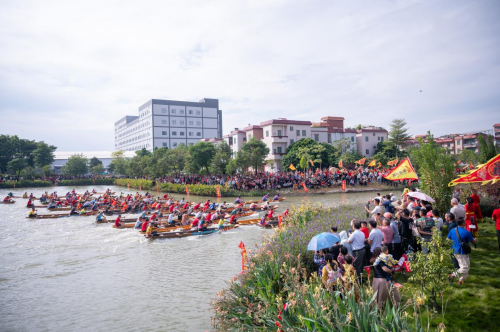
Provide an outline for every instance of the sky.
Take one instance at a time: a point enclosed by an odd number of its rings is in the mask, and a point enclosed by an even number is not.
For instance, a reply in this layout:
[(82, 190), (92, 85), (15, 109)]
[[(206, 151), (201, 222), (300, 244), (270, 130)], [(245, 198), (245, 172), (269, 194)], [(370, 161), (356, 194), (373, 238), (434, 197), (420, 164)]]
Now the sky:
[(345, 116), (345, 126), (372, 125), (388, 128), (392, 119), (405, 118), (412, 136), (430, 131), (436, 135), (491, 129), (500, 120), (500, 0), (330, 0), (170, 1), (92, 1), (0, 1), (0, 133), (46, 142), (58, 147), (58, 151), (114, 150), (114, 123), (125, 115), (137, 115), (139, 106), (151, 99), (195, 101), (205, 98), (217, 98), (223, 114), (223, 133), (275, 118), (317, 121), (324, 116)]

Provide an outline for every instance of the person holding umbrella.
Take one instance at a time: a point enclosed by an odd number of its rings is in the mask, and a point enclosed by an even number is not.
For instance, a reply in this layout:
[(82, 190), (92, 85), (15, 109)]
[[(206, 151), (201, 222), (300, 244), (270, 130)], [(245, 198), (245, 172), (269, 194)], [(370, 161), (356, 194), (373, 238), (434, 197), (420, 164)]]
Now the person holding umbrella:
[(328, 232), (324, 232), (317, 235), (312, 238), (308, 245), (308, 251), (316, 251), (314, 258), (314, 262), (319, 265), (318, 270), (318, 277), (322, 278), (322, 271), (324, 266), (326, 265), (325, 260), (325, 253), (323, 249), (329, 248), (340, 241), (340, 238), (336, 235), (332, 233)]

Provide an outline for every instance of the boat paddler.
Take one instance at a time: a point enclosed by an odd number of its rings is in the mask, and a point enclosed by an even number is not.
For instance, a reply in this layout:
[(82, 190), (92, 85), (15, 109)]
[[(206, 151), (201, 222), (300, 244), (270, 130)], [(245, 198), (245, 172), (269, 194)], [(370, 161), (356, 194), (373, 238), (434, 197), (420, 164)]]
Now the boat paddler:
[(35, 218), (37, 215), (35, 208), (34, 207), (29, 211), (28, 216), (30, 218)]
[(22, 197), (25, 198), (27, 198), (28, 197), (27, 192), (25, 192)]
[(118, 216), (115, 221), (115, 227), (120, 227), (121, 225), (121, 215), (118, 215)]
[(271, 209), (270, 209), (267, 215), (267, 218), (272, 219), (273, 218), (273, 214), (275, 212)]
[(26, 206), (29, 207), (33, 207), (33, 204), (31, 198), (29, 198)]
[(102, 222), (103, 215), (102, 211), (100, 211), (96, 218), (96, 221), (100, 222), (101, 220)]
[(231, 224), (235, 224), (237, 223), (237, 219), (235, 215), (231, 215), (230, 220), (229, 218), (229, 223)]
[(280, 199), (279, 194), (276, 194), (273, 199), (275, 201), (279, 200)]
[(3, 201), (4, 203), (8, 203), (12, 201), (11, 196), (7, 195), (4, 199)]
[(224, 219), (221, 219), (218, 224), (218, 228), (220, 229), (224, 228)]
[(288, 208), (286, 209), (285, 210), (282, 215), (283, 218), (288, 216), (289, 212)]
[(208, 208), (210, 204), (210, 200), (207, 200), (204, 205), (204, 209), (207, 209)]
[(235, 204), (241, 203), (241, 197), (237, 197), (236, 201), (235, 199)]
[(264, 195), (262, 199), (263, 202), (266, 202), (268, 199), (269, 193), (265, 195)]
[(10, 197), (13, 197), (13, 193), (11, 192), (10, 191), (7, 195)]

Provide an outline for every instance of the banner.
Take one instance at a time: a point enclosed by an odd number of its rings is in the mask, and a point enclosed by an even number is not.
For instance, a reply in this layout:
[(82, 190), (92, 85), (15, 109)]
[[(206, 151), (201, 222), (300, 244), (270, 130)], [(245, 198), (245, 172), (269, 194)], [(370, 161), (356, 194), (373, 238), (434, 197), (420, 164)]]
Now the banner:
[(346, 184), (345, 180), (342, 180), (342, 191), (345, 191), (346, 189)]
[(159, 192), (159, 186), (157, 183), (156, 188), (158, 194)]
[(397, 157), (396, 159), (388, 162), (387, 165), (392, 166), (393, 166), (397, 165), (398, 161)]
[(381, 162), (379, 162), (377, 168), (382, 168), (383, 166)]
[(302, 185), (306, 193), (308, 192), (307, 186), (306, 185), (304, 181), (302, 184)]
[(463, 175), (449, 183), (449, 186), (454, 186), (458, 184), (469, 183), (475, 183), (479, 182), (483, 185), (490, 183), (494, 184), (500, 180), (500, 154), (495, 157), (491, 159), (486, 163), (481, 165), (478, 165), (476, 169), (469, 170), (467, 174)]
[(294, 171), (297, 169), (292, 165), (294, 164), (290, 164), (289, 169), (292, 169), (290, 170)]
[(185, 191), (187, 196), (188, 195), (189, 197), (189, 187), (186, 186)]
[(238, 247), (241, 249), (242, 259), (242, 271), (245, 271), (247, 268), (248, 270), (249, 261), (247, 252), (244, 244), (243, 241), (241, 241)]
[(216, 192), (217, 198), (220, 198), (221, 197), (221, 193), (220, 188), (218, 185), (216, 188)]
[(312, 167), (314, 167), (314, 163), (313, 163), (312, 159), (310, 159), (310, 163)]
[(376, 165), (376, 161), (374, 158), (368, 165), (368, 167), (375, 167)]
[(412, 179), (419, 180), (418, 176), (413, 167), (409, 159), (410, 158), (406, 158), (395, 168), (386, 175), (382, 177), (386, 178), (385, 179), (393, 181), (403, 180), (407, 180)]
[(343, 168), (343, 164), (342, 159), (339, 161), (338, 167), (339, 165), (339, 168)]
[(129, 189), (129, 181), (127, 181), (127, 189)]
[(366, 160), (366, 158), (363, 158), (359, 160), (354, 163), (361, 165), (365, 165), (364, 164)]
[(278, 223), (279, 229), (282, 229), (282, 216), (278, 216)]
[(141, 191), (141, 184), (139, 184), (139, 191)]

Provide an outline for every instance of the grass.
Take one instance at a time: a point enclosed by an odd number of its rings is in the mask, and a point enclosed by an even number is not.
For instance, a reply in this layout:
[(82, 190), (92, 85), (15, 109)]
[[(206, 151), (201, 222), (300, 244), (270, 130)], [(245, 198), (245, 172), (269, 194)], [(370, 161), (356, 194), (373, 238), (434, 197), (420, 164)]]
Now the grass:
[[(470, 257), (471, 268), (467, 280), (463, 285), (459, 286), (457, 280), (454, 281), (451, 290), (444, 294), (444, 300), (447, 301), (444, 322), (447, 331), (499, 331), (500, 315), (500, 258), (495, 225), (491, 219), (486, 219), (485, 223), (479, 223), (479, 234), (477, 248), (472, 250)], [(431, 325), (437, 326), (442, 318), (438, 313), (431, 321)], [(408, 290), (403, 296), (407, 299), (411, 296)], [(410, 287), (404, 287), (406, 291)]]

